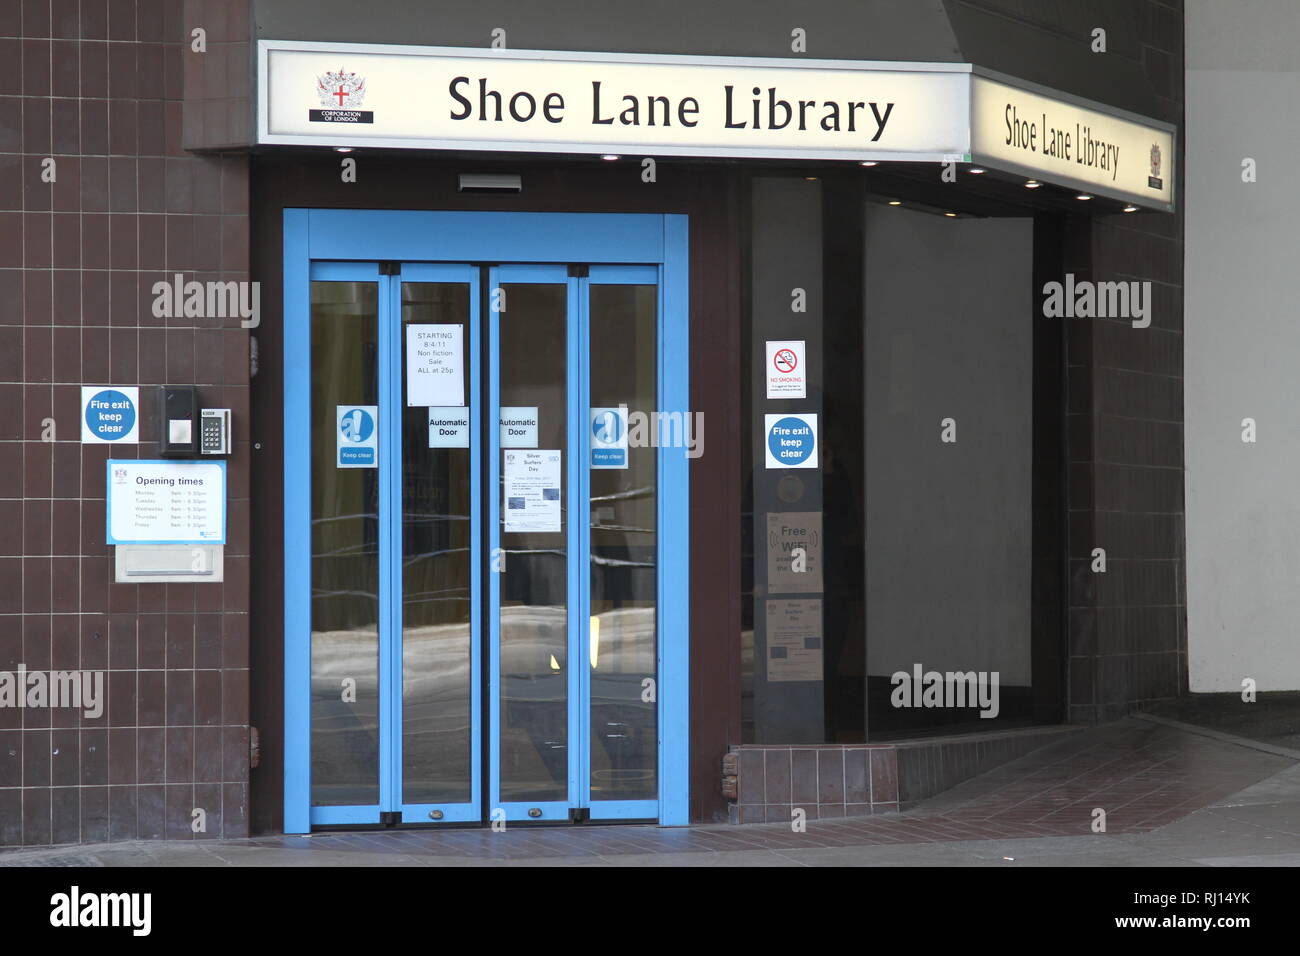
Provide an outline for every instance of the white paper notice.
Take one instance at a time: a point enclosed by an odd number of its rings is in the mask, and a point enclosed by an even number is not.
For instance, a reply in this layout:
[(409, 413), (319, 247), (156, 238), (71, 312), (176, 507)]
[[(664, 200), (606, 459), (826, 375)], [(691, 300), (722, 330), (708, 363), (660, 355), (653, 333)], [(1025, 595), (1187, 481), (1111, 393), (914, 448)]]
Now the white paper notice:
[(770, 682), (783, 681), (823, 681), (822, 618), (821, 600), (805, 599), (801, 600), (768, 600), (766, 606), (767, 679)]
[(422, 324), (406, 326), (407, 406), (464, 406), (463, 327), (458, 324)]
[(823, 589), (822, 560), (822, 512), (787, 512), (767, 514), (768, 593), (820, 593)]
[(770, 399), (806, 399), (805, 341), (766, 341), (767, 376), (766, 397)]
[(505, 532), (526, 532), (557, 533), (561, 531), (561, 452), (557, 450), (504, 450), (503, 455), (503, 496), (502, 509)]

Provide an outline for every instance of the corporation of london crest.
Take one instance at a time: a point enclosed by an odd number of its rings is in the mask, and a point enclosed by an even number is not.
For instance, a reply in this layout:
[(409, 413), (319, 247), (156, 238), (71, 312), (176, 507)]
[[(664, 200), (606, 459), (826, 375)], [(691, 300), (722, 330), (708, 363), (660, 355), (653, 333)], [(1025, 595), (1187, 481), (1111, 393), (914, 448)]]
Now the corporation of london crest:
[(342, 67), (338, 70), (327, 72), (317, 78), (317, 94), (322, 107), (336, 109), (354, 109), (362, 105), (366, 91), (364, 78), (354, 72), (347, 72)]

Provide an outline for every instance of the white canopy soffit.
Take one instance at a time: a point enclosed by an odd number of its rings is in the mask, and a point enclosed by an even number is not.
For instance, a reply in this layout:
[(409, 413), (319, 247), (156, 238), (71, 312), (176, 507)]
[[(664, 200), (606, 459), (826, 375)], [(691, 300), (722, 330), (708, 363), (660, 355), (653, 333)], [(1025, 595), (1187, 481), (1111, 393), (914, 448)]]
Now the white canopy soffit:
[(258, 44), (257, 142), (261, 144), (643, 155), (940, 162), (967, 161), (1155, 208), (1173, 209), (1174, 127), (963, 64), (607, 54), (260, 40)]

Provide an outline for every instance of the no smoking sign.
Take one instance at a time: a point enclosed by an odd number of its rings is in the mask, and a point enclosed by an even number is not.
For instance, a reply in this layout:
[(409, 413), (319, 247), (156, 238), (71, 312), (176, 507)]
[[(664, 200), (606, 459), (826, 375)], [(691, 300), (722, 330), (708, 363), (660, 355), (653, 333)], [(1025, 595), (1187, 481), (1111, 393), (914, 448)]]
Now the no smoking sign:
[(768, 341), (766, 345), (767, 361), (767, 375), (766, 398), (771, 399), (806, 399), (805, 356), (805, 341)]

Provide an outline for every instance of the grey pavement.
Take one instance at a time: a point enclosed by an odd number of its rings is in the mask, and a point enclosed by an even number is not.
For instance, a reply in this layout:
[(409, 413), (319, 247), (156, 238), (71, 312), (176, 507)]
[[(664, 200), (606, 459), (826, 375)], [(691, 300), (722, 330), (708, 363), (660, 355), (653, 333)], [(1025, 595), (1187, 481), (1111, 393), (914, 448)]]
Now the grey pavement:
[[(202, 841), (156, 841), (0, 852), (0, 866), (160, 867), (433, 866), (685, 866), (697, 867), (820, 866), (1137, 867), (1292, 867), (1300, 865), (1300, 763), (1294, 763), (1163, 826), (1138, 832), (977, 840), (865, 843), (848, 829), (848, 821), (809, 821), (806, 833), (793, 834), (787, 826), (593, 827), (543, 831), (520, 827), (496, 834), (486, 830), (362, 832)], [(925, 821), (925, 808), (892, 817)]]

